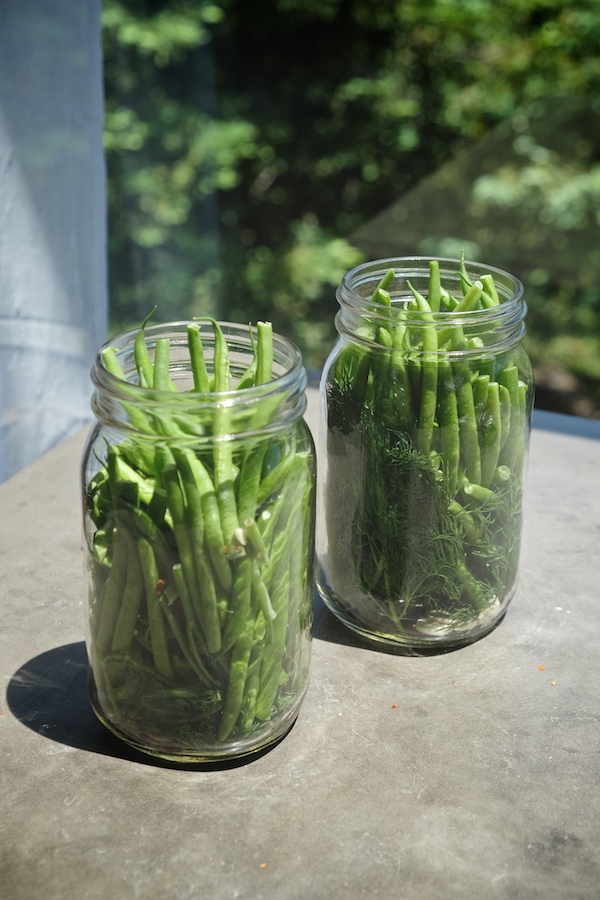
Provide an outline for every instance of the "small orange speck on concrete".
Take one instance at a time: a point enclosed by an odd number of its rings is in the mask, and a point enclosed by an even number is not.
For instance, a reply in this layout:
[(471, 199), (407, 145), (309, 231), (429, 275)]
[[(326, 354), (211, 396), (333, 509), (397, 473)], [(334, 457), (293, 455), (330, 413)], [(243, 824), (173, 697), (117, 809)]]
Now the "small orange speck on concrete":
[(543, 671), (545, 667), (544, 665), (538, 665), (538, 670)]
[(396, 704), (392, 704), (391, 708), (394, 709), (398, 708), (397, 707), (397, 705)]

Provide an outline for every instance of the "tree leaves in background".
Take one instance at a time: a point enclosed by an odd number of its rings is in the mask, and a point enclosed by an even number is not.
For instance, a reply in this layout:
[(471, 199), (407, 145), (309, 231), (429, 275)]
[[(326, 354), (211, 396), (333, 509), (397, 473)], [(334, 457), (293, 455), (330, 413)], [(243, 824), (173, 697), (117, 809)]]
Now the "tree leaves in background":
[[(461, 152), (470, 149), (501, 123), (509, 124), (525, 165), (500, 167), (470, 187), (464, 203), (480, 203), (493, 218), (525, 204), (536, 204), (540, 240), (549, 228), (577, 233), (596, 217), (598, 143), (566, 165), (518, 125), (520, 110), (548, 99), (596, 98), (600, 80), (600, 5), (597, 0), (579, 0), (567, 6), (554, 0), (466, 0), (462, 4), (440, 0), (279, 0), (187, 2), (104, 0), (104, 42), (106, 97), (106, 147), (109, 182), (110, 282), (112, 327), (119, 330), (157, 305), (157, 320), (213, 313), (242, 321), (268, 317), (276, 329), (298, 341), (309, 365), (321, 365), (333, 337), (334, 289), (344, 271), (362, 259), (354, 236), (359, 228)], [(584, 326), (600, 332), (597, 293), (592, 284), (582, 300)], [(447, 241), (460, 241), (462, 234), (447, 233)]]

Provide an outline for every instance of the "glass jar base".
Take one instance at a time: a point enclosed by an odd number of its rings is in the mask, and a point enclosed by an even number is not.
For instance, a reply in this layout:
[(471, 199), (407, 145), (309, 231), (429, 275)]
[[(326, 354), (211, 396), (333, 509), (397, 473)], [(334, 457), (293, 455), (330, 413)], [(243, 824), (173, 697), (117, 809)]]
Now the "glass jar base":
[(446, 652), (471, 644), (487, 635), (497, 627), (504, 617), (514, 591), (501, 604), (499, 601), (483, 610), (477, 617), (459, 624), (442, 614), (431, 613), (425, 614), (414, 620), (403, 632), (384, 628), (371, 628), (354, 616), (346, 603), (332, 590), (318, 572), (317, 579), (317, 588), (320, 596), (328, 610), (344, 625), (368, 643), (387, 651), (401, 654), (428, 653), (432, 654)]
[(303, 696), (298, 698), (295, 704), (286, 711), (286, 715), (261, 734), (229, 741), (226, 745), (215, 747), (190, 748), (186, 749), (181, 748), (176, 750), (152, 746), (138, 739), (118, 726), (105, 715), (96, 699), (90, 693), (90, 702), (94, 713), (103, 726), (113, 735), (129, 747), (147, 756), (168, 762), (199, 765), (232, 762), (253, 756), (270, 748), (282, 740), (292, 728), (297, 719)]

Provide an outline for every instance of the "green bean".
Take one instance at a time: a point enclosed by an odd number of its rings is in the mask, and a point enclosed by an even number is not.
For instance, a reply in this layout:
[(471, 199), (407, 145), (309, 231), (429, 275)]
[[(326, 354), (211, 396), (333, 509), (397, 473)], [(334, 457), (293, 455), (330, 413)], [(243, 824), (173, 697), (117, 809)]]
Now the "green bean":
[(482, 283), (476, 280), (468, 289), (461, 300), (458, 303), (454, 310), (455, 313), (459, 313), (471, 311), (476, 309), (482, 294)]
[(429, 281), (428, 300), (431, 311), (435, 313), (439, 313), (442, 293), (440, 267), (438, 260), (431, 260), (429, 264)]
[(295, 441), (293, 441), (289, 451), (282, 458), (274, 468), (263, 477), (260, 483), (257, 494), (256, 501), (257, 506), (260, 506), (276, 492), (286, 480), (295, 458)]
[(492, 274), (485, 274), (480, 278), (486, 297), (492, 301), (491, 305), (495, 306), (500, 304), (500, 300)]
[(289, 511), (301, 508), (302, 497), (309, 477), (308, 455), (304, 454), (296, 454), (290, 472), (280, 496), (270, 508), (268, 516), (259, 519), (258, 525), (261, 530), (264, 543), (269, 551), (270, 565), (272, 561), (271, 544), (275, 536), (285, 529), (286, 521)]
[(500, 457), (500, 464), (504, 464), (514, 471), (516, 457), (523, 438), (519, 392), (519, 374), (516, 364), (505, 367), (499, 374), (498, 381), (508, 392), (510, 399), (510, 420), (508, 437), (503, 446)]
[[(308, 472), (305, 465), (303, 472), (290, 485), (285, 509), (288, 516), (285, 526), (274, 531), (273, 542), (270, 549), (270, 561), (262, 575), (270, 596), (271, 607), (275, 615), (271, 622), (268, 640), (263, 653), (260, 676), (260, 683), (256, 706), (256, 718), (263, 721), (270, 717), (279, 686), (281, 674), (281, 664), (286, 642), (290, 586), (290, 555), (293, 545), (294, 537), (301, 531), (302, 511), (303, 507), (301, 501), (307, 488)], [(282, 501), (278, 502), (283, 510)]]
[(173, 580), (185, 618), (187, 630), (194, 629), (197, 624), (201, 626), (201, 621), (194, 608), (183, 568), (180, 562), (173, 564), (172, 570)]
[(203, 543), (203, 531), (195, 531), (199, 524), (195, 522), (195, 528), (191, 523), (177, 469), (175, 465), (169, 464), (161, 470), (167, 496), (169, 510), (172, 518), (172, 525), (181, 564), (190, 595), (195, 598), (199, 593), (196, 575), (195, 560), (195, 545), (202, 549)]
[(484, 416), (485, 412), (490, 381), (490, 375), (477, 375), (472, 382), (474, 410), (479, 427)]
[(111, 646), (111, 653), (124, 653), (128, 651), (132, 642), (140, 610), (143, 594), (143, 575), (135, 539), (131, 531), (126, 531), (126, 538), (128, 547), (126, 580), (121, 601), (121, 606), (114, 630)]
[(511, 402), (509, 390), (502, 384), (499, 384), (500, 413), (501, 419), (501, 452), (504, 447), (508, 438), (510, 432), (511, 414)]
[[(118, 360), (115, 348), (110, 346), (104, 348), (101, 353), (104, 366), (109, 373), (123, 382), (127, 385), (128, 381)], [(126, 448), (127, 455), (131, 455), (133, 462), (144, 471), (152, 473), (152, 458), (144, 447), (140, 447), (129, 442)], [(134, 428), (140, 432), (152, 432), (148, 417), (140, 410), (131, 404), (123, 403), (123, 408), (127, 413)]]
[(153, 388), (157, 390), (169, 390), (169, 370), (170, 342), (168, 338), (161, 338), (156, 341), (154, 366), (153, 375)]
[(258, 360), (257, 356), (256, 343), (251, 329), (250, 328), (249, 333), (253, 354), (253, 358), (240, 377), (236, 386), (238, 390), (255, 386), (256, 382), (256, 376)]
[(173, 672), (168, 648), (163, 616), (157, 593), (159, 589), (159, 580), (155, 557), (152, 547), (148, 541), (142, 537), (137, 542), (139, 556), (143, 573), (150, 638), (150, 642), (155, 669), (158, 674), (167, 679), (172, 678)]
[(386, 348), (386, 351), (380, 350), (375, 354), (372, 363), (372, 375), (373, 383), (377, 392), (379, 400), (389, 398), (391, 386), (390, 373), (392, 342), (392, 337), (389, 331), (385, 326), (381, 325), (378, 330), (378, 340), (380, 345)]
[[(203, 520), (205, 542), (217, 577), (224, 590), (230, 591), (232, 582), (231, 565), (225, 554), (225, 546), (218, 505), (213, 483), (203, 463), (192, 451), (175, 448), (174, 455), (182, 479), (184, 491), (189, 505), (196, 509), (196, 514)], [(198, 499), (201, 506), (201, 513), (197, 509)]]
[(460, 255), (459, 264), (459, 276), (461, 284), (461, 288), (464, 297), (471, 287), (471, 283), (466, 266), (464, 250), (462, 250)]
[(481, 426), (480, 448), (481, 452), (481, 482), (483, 486), (490, 486), (497, 466), (501, 443), (501, 412), (498, 382), (491, 382), (488, 387), (485, 411)]
[(440, 298), (440, 310), (443, 306), (443, 310), (447, 312), (453, 312), (458, 304), (459, 300), (449, 294), (449, 292), (442, 287)]
[[(141, 474), (127, 462), (119, 452), (114, 451), (114, 478), (119, 482), (125, 482), (136, 483), (138, 490), (138, 494), (141, 501), (146, 504), (150, 503), (154, 495), (156, 487), (155, 479)], [(113, 452), (111, 447), (109, 453)]]
[(173, 557), (164, 535), (161, 530), (145, 511), (139, 508), (127, 506), (112, 513), (116, 522), (146, 538), (151, 544), (156, 555), (160, 571), (163, 577), (169, 573), (173, 564)]
[(240, 637), (245, 627), (251, 609), (252, 587), (252, 571), (253, 559), (248, 555), (234, 562), (234, 575), (231, 595), (230, 612), (223, 631), (222, 641), (220, 651), (224, 653), (231, 648)]
[(239, 726), (242, 731), (248, 731), (254, 723), (255, 717), (256, 704), (260, 682), (260, 667), (262, 647), (256, 647), (256, 637), (254, 637), (254, 644), (252, 649), (245, 681), (241, 712), (239, 718)]
[(272, 565), (270, 571), (269, 589), (273, 615), (269, 631), (269, 637), (264, 649), (260, 674), (260, 683), (257, 698), (255, 716), (264, 722), (270, 718), (274, 701), (278, 691), (281, 672), (281, 660), (284, 652), (288, 621), (287, 614), (287, 607), (289, 592), (289, 566), (288, 545), (293, 536), (287, 530), (280, 533), (272, 552)]
[(121, 606), (121, 600), (126, 586), (127, 578), (128, 545), (124, 530), (118, 528), (113, 531), (113, 551), (110, 570), (105, 586), (95, 643), (98, 653), (102, 656), (109, 652)]
[(218, 741), (224, 741), (229, 737), (235, 725), (241, 710), (252, 643), (254, 624), (253, 620), (249, 619), (240, 637), (232, 649), (231, 659), (229, 667), (229, 680), (217, 733)]
[[(369, 353), (365, 348), (361, 348), (355, 355), (354, 349), (349, 347), (349, 354), (355, 364), (355, 369), (351, 382), (352, 401), (357, 410), (360, 411), (364, 405), (367, 391), (367, 387), (371, 365), (371, 358)], [(342, 360), (343, 356), (342, 354), (339, 359)]]
[(518, 433), (519, 439), (516, 441), (512, 456), (512, 467), (514, 471), (520, 473), (524, 462), (526, 447), (525, 435), (524, 431), (526, 423), (527, 409), (527, 385), (523, 382), (519, 380), (517, 394), (519, 414), (518, 427)]
[(258, 339), (257, 344), (257, 366), (255, 382), (256, 385), (265, 384), (271, 381), (273, 365), (273, 332), (271, 323), (265, 322), (257, 322)]
[(461, 360), (457, 360), (452, 363), (455, 382), (459, 420), (459, 426), (461, 446), (461, 455), (469, 480), (476, 482), (481, 481), (481, 467), (480, 450), (478, 440), (478, 432), (470, 374), (467, 364)]
[[(242, 555), (244, 550), (234, 536), (239, 525), (234, 489), (235, 476), (232, 453), (232, 440), (228, 437), (230, 430), (230, 411), (225, 405), (218, 402), (215, 409), (213, 434), (214, 442), (214, 483), (221, 520), (221, 524), (225, 542), (226, 554), (231, 557)], [(226, 392), (230, 390), (231, 378), (228, 348), (222, 329), (216, 320), (206, 317), (212, 323), (215, 338), (214, 361), (214, 388), (216, 393)]]
[(481, 538), (481, 533), (471, 513), (456, 500), (452, 500), (449, 505), (449, 509), (452, 514), (456, 516), (458, 520), (463, 526), (467, 540), (473, 545), (477, 545)]
[(462, 491), (465, 496), (470, 499), (475, 500), (477, 504), (482, 504), (492, 500), (495, 493), (489, 488), (478, 483), (472, 483), (468, 481), (465, 481), (462, 486)]
[(239, 500), (238, 505), (239, 509), (238, 522), (255, 516), (261, 473), (268, 442), (263, 439), (245, 451), (244, 457), (240, 474)]
[(276, 618), (276, 613), (272, 605), (268, 590), (262, 578), (259, 566), (255, 558), (252, 562), (252, 571), (251, 575), (253, 592), (256, 596), (268, 628), (270, 622)]
[(203, 347), (199, 330), (199, 326), (195, 324), (189, 324), (187, 327), (187, 333), (190, 361), (195, 391), (201, 393), (209, 393), (211, 388), (209, 376), (207, 371)]
[(440, 438), (440, 451), (448, 495), (453, 498), (458, 486), (460, 455), (460, 433), (457, 401), (451, 364), (446, 360), (441, 359), (439, 365), (438, 411)]
[[(452, 324), (438, 330), (438, 345), (442, 347), (447, 345), (451, 351), (458, 351), (467, 347), (467, 342), (463, 328), (460, 324)], [(460, 301), (456, 302), (452, 310), (453, 313), (463, 313), (476, 309), (482, 290), (481, 283), (477, 281), (470, 287)]]
[[(193, 607), (181, 565), (177, 563), (173, 567), (174, 586), (184, 614), (189, 649), (195, 661), (196, 667), (203, 673), (204, 679), (214, 684), (218, 682), (208, 670), (204, 662), (204, 658), (208, 652), (201, 636), (198, 632), (197, 625), (202, 626)], [(197, 647), (197, 640), (200, 641), (201, 647)]]
[(236, 386), (236, 389), (241, 390), (256, 386), (257, 359), (255, 355), (252, 360), (240, 377)]
[(438, 365), (437, 358), (438, 344), (437, 333), (430, 307), (426, 299), (408, 283), (409, 288), (413, 294), (414, 299), (410, 308), (416, 308), (420, 316), (421, 321), (422, 361), (422, 375), (417, 440), (417, 447), (426, 454), (430, 452), (436, 413), (437, 398)]
[(101, 351), (101, 355), (105, 369), (115, 377), (127, 383), (127, 379), (121, 366), (118, 360), (118, 356), (114, 347), (108, 346)]
[(406, 328), (405, 323), (398, 323), (393, 335), (393, 345), (390, 362), (390, 372), (393, 394), (393, 405), (400, 423), (407, 427), (411, 427), (414, 422), (414, 416), (412, 406), (412, 400), (411, 387), (405, 359), (405, 351), (403, 345)]
[[(492, 276), (486, 275), (481, 278), (480, 283), (476, 282), (481, 289), (479, 294), (476, 298), (470, 297), (469, 304), (475, 299), (475, 305), (469, 305), (470, 310), (479, 307), (484, 308), (490, 308), (494, 306), (499, 302)], [(467, 271), (463, 252), (461, 255), (459, 274), (462, 292), (464, 297), (468, 295), (473, 286)], [(460, 311), (460, 303), (455, 307), (455, 311)]]
[(268, 563), (268, 553), (262, 535), (254, 518), (249, 518), (244, 521), (242, 530), (244, 535), (243, 542), (245, 546), (249, 544), (253, 551), (254, 557), (260, 565)]
[(144, 387), (152, 387), (154, 382), (153, 365), (146, 345), (144, 329), (147, 323), (156, 310), (156, 305), (146, 317), (138, 330), (134, 343), (134, 357), (139, 378), (140, 385)]
[(497, 467), (494, 474), (493, 481), (494, 486), (501, 486), (507, 483), (511, 476), (511, 471), (509, 467), (505, 465)]
[[(196, 653), (188, 643), (172, 610), (169, 601), (176, 599), (178, 595), (175, 587), (170, 597), (168, 588), (158, 598), (162, 612), (179, 647), (182, 655), (194, 674), (199, 678), (201, 682), (207, 686), (214, 685), (216, 680), (209, 673)], [(190, 631), (188, 626), (188, 640)]]
[(379, 287), (375, 291), (372, 298), (372, 301), (384, 306), (388, 309), (391, 307), (391, 298), (389, 292)]
[(461, 559), (456, 563), (457, 574), (467, 595), (477, 610), (484, 610), (488, 604), (480, 584), (468, 569), (465, 563)]
[(186, 506), (177, 468), (173, 466), (166, 466), (163, 473), (169, 504), (173, 518), (174, 531), (184, 575), (193, 602), (197, 602), (196, 611), (202, 626), (208, 651), (212, 653), (218, 652), (221, 646), (221, 635), (219, 614), (214, 579), (204, 549), (204, 535), (202, 515), (198, 496), (192, 492), (193, 501), (191, 505)]
[[(266, 453), (269, 442), (263, 438), (248, 446), (244, 456), (240, 477), (240, 483), (238, 505), (238, 520), (242, 522), (255, 517), (261, 474)], [(272, 325), (260, 321), (258, 325), (256, 385), (267, 384), (272, 379), (273, 357), (273, 340)], [(272, 403), (262, 403), (254, 416), (253, 427), (261, 427), (266, 417), (270, 417)]]
[(387, 289), (393, 284), (395, 277), (395, 273), (393, 268), (389, 268), (385, 274), (378, 284), (371, 298), (372, 302), (378, 302), (378, 291), (385, 291), (387, 294)]

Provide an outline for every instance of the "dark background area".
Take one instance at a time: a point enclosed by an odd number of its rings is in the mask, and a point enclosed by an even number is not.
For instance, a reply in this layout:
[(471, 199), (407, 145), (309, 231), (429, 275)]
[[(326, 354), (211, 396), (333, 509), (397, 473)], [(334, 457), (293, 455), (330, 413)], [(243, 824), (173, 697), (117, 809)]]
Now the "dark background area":
[(393, 255), (460, 255), (504, 268), (524, 281), (529, 309), (527, 345), (536, 371), (538, 407), (600, 418), (600, 92), (600, 2), (584, 0), (565, 5), (551, 0), (469, 0), (457, 5), (435, 0), (286, 0), (184, 2), (105, 0), (103, 13), (106, 105), (105, 139), (109, 184), (109, 255), (111, 331), (137, 325), (155, 304), (157, 321), (209, 314), (237, 321), (271, 320), (277, 330), (298, 342), (309, 368), (321, 367), (334, 340), (335, 289), (346, 270), (365, 259)]

